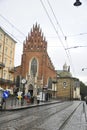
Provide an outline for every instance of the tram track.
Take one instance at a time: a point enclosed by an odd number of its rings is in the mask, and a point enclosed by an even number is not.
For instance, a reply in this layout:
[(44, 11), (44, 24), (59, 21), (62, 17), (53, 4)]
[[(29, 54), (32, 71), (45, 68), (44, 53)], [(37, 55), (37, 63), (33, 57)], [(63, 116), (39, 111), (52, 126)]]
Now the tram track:
[[(22, 112), (26, 110), (29, 110), (30, 112), (30, 109), (34, 109), (34, 107), (29, 107), (31, 108), (17, 110), (16, 109), (13, 111), (2, 111), (1, 109), (0, 113), (0, 117), (3, 116), (1, 117), (8, 115), (12, 115), (10, 114), (17, 112), (15, 113), (20, 113), (22, 110)], [(59, 102), (52, 105), (51, 103), (50, 105), (48, 104), (45, 105), (49, 107), (45, 108), (43, 104), (43, 106), (39, 106), (37, 108), (39, 107), (39, 109), (40, 107), (42, 111), (42, 109), (45, 110), (49, 110), (47, 109), (52, 108), (58, 105), (59, 107), (61, 103), (61, 105), (62, 105), (66, 103), (67, 102)], [(72, 103), (71, 101), (69, 105), (73, 104)], [(42, 107), (43, 108), (41, 108), (41, 107)], [(40, 112), (40, 109), (39, 110)]]
[[(29, 124), (29, 128), (30, 126), (31, 128), (35, 125), (37, 124), (38, 127), (40, 124), (43, 124), (43, 122), (49, 119), (49, 118), (57, 113), (57, 114), (64, 110), (65, 109), (71, 106), (72, 104), (72, 102), (64, 102), (62, 103), (56, 104), (51, 106), (51, 105), (41, 107), (37, 108), (39, 107), (35, 108), (25, 110), (27, 111), (23, 110), (17, 111), (15, 114), (14, 111), (12, 115), (12, 112), (6, 115), (3, 115), (6, 117), (2, 117), (3, 119), (0, 118), (0, 126), (3, 126), (5, 123), (5, 126), (8, 126), (8, 124), (14, 124), (14, 122), (15, 122), (17, 126), (21, 128), (21, 127), (23, 124), (21, 123), (25, 121), (26, 123), (23, 125)], [(62, 125), (61, 125), (60, 129), (57, 130), (62, 130), (63, 127), (65, 123)], [(26, 121), (28, 120), (32, 121), (30, 122)], [(69, 117), (67, 120), (68, 122)], [(24, 129), (23, 129), (21, 130), (26, 130)], [(48, 112), (49, 110), (49, 114)], [(19, 125), (20, 123), (20, 127)], [(17, 129), (16, 127), (15, 129)], [(73, 112), (72, 113), (73, 115)], [(29, 114), (26, 114), (27, 113)]]
[(12, 123), (12, 120), (19, 120), (27, 117), (28, 115), (29, 117), (32, 113), (32, 111), (34, 115), (38, 115), (36, 114), (42, 111), (44, 113), (48, 110), (50, 109), (51, 112), (51, 109), (56, 108), (58, 105), (59, 109), (55, 111), (53, 111), (50, 115), (50, 116), (56, 113), (57, 112), (59, 112), (70, 106), (72, 104), (71, 101), (68, 105), (66, 102), (65, 102), (58, 104), (53, 104), (55, 105), (51, 106), (48, 105), (46, 109), (43, 105), (43, 107), (39, 107), (39, 110), (38, 107), (36, 112), (33, 112), (34, 108), (30, 109), (27, 109), (28, 114), (26, 115), (26, 111), (24, 110), (15, 111), (10, 113), (10, 112), (6, 114), (4, 114), (1, 116), (0, 117), (0, 124), (10, 123), (9, 122), (11, 121)]
[(61, 125), (58, 129), (59, 130), (64, 130), (64, 128), (67, 124), (68, 121), (69, 123), (69, 121), (78, 108), (82, 103), (80, 103), (72, 112)]

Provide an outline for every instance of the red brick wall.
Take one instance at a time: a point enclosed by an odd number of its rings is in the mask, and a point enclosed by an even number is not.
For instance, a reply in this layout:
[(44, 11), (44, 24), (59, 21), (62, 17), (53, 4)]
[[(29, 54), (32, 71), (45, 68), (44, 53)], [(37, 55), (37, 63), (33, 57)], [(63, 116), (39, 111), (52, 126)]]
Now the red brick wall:
[(45, 39), (42, 34), (41, 30), (40, 30), (39, 26), (35, 25), (35, 28), (33, 25), (33, 29), (26, 39), (23, 46), (23, 52), (21, 62), (21, 66), (18, 68), (17, 69), (16, 76), (18, 71), (18, 75), (20, 73), (22, 77), (26, 77), (27, 74), (29, 74), (29, 64), (31, 60), (31, 59), (35, 57), (38, 61), (38, 78), (41, 79), (42, 79), (42, 75), (44, 80), (44, 82), (43, 80), (45, 86), (47, 83), (48, 78), (51, 77), (51, 78), (56, 77), (56, 72), (51, 61), (50, 57), (48, 56), (47, 49), (47, 43)]

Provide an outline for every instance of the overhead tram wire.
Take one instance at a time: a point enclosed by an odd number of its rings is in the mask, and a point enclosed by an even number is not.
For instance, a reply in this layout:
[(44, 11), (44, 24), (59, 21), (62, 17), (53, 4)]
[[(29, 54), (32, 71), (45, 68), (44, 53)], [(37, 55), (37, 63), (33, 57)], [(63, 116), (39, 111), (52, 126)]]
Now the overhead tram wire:
[(11, 26), (17, 31), (21, 34), (26, 37), (24, 33), (22, 32), (17, 28), (8, 20), (3, 16), (0, 14), (0, 17), (4, 19), (5, 21), (9, 23), (10, 27)]
[(57, 30), (56, 29), (56, 28), (51, 19), (47, 11), (47, 10), (44, 5), (42, 1), (43, 0), (40, 0), (41, 3), (49, 19), (57, 35), (62, 44), (64, 49), (65, 49), (65, 48), (61, 39), (59, 35)]
[[(24, 33), (22, 32), (16, 27), (6, 18), (0, 14), (0, 18), (1, 16), (2, 18), (3, 19), (11, 26), (18, 32), (21, 34), (22, 34), (22, 36), (26, 37)], [(23, 40), (22, 42), (11, 33), (7, 31), (7, 30), (3, 28), (8, 34), (11, 34), (9, 35), (16, 39), (19, 43), (23, 43)]]
[[(58, 33), (58, 31), (56, 29), (55, 25), (53, 23), (47, 11), (47, 9), (45, 7), (43, 3), (42, 0), (40, 0), (41, 3), (65, 51), (65, 46), (63, 44), (62, 40), (61, 39)], [(68, 55), (67, 55), (68, 56)], [(68, 58), (69, 58), (69, 57)]]
[[(59, 35), (57, 30), (56, 29), (56, 28), (51, 19), (48, 13), (46, 7), (45, 9), (45, 5), (44, 5), (42, 0), (40, 0), (41, 3), (49, 19), (57, 35), (65, 51), (68, 59), (71, 65), (71, 63), (70, 58), (63, 43)], [(63, 34), (65, 37), (64, 33)], [(57, 23), (58, 23), (58, 22), (57, 21)], [(74, 70), (73, 69), (73, 71), (74, 71)]]
[[(51, 5), (49, 1), (50, 0), (47, 0), (49, 6), (52, 12), (56, 22), (63, 36), (64, 37), (67, 48), (68, 48), (67, 37), (67, 35), (66, 37), (59, 23), (57, 18)], [(71, 64), (74, 72), (74, 69), (72, 61), (71, 55), (69, 50), (67, 50), (69, 54), (71, 62)]]
[(56, 16), (50, 3), (49, 0), (47, 0), (49, 6), (51, 10), (56, 21), (58, 26), (59, 26), (60, 30), (62, 33), (65, 39), (66, 39), (66, 36), (65, 36), (61, 27), (58, 21)]
[(87, 46), (74, 46), (72, 47), (66, 48), (66, 50), (76, 48), (83, 47), (87, 47)]
[(5, 32), (9, 34), (11, 37), (12, 35), (12, 39), (13, 38), (19, 42), (20, 43), (24, 43), (22, 42), (18, 39), (11, 33), (6, 30), (6, 29), (3, 28), (1, 29), (5, 30)]
[(87, 35), (87, 33), (80, 33), (78, 34), (69, 35), (66, 37), (75, 37), (83, 35)]

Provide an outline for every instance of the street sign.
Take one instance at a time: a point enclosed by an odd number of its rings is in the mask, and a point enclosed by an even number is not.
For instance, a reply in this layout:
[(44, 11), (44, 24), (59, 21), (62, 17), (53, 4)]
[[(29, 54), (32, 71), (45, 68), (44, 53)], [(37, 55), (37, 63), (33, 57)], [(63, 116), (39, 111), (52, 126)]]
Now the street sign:
[(9, 92), (7, 90), (3, 92), (3, 98), (5, 99), (9, 97)]

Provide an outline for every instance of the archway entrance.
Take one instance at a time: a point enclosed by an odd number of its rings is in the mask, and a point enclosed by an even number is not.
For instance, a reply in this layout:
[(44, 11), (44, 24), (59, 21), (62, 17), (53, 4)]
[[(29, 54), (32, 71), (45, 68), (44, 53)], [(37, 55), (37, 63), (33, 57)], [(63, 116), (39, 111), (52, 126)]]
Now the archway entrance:
[(30, 95), (33, 96), (33, 85), (31, 83), (29, 86), (28, 92), (30, 92)]

